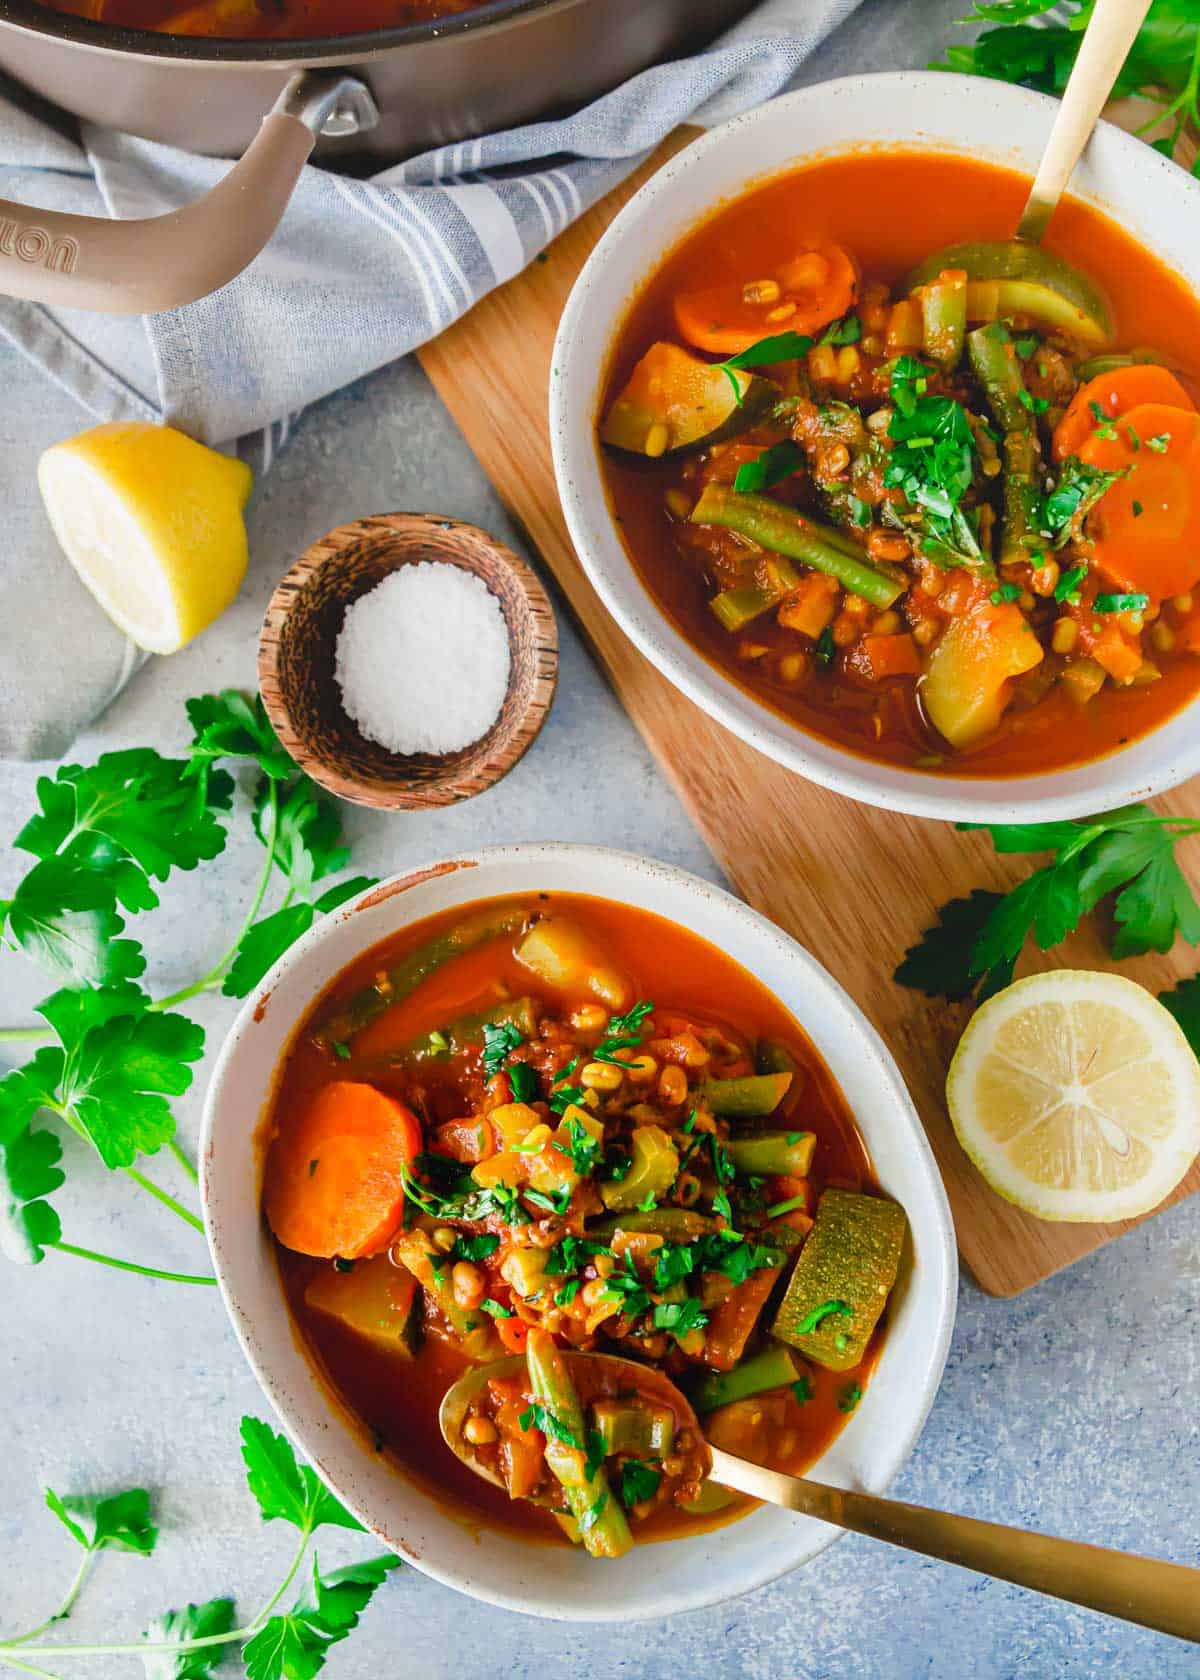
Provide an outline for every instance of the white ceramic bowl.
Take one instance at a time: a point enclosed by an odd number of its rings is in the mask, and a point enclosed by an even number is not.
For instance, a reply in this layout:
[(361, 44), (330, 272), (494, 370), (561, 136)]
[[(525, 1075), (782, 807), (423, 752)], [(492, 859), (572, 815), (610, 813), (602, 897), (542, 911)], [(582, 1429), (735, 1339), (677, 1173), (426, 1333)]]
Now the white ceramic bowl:
[(837, 1536), (825, 1525), (768, 1507), (714, 1534), (641, 1548), (617, 1563), (598, 1563), (572, 1550), (483, 1535), (447, 1514), (430, 1495), (379, 1459), (331, 1401), (297, 1343), (260, 1208), (260, 1163), (254, 1141), (279, 1063), (299, 1022), (320, 992), (362, 951), (414, 921), (476, 899), (541, 889), (594, 894), (657, 912), (710, 940), (756, 975), (801, 1022), (834, 1074), (857, 1118), (882, 1184), (907, 1210), (914, 1239), (893, 1302), (888, 1337), (865, 1399), (814, 1474), (842, 1486), (885, 1489), (913, 1448), (940, 1380), (954, 1319), (957, 1273), (951, 1216), (931, 1150), (891, 1056), (849, 998), (801, 947), (733, 897), (684, 872), (614, 851), (582, 846), (531, 845), (490, 849), (422, 869), (376, 888), (324, 919), (287, 954), (244, 1006), (223, 1047), (208, 1093), (202, 1147), (205, 1220), (221, 1290), (245, 1353), (275, 1411), (324, 1479), (371, 1530), (419, 1569), (443, 1583), (499, 1606), (551, 1618), (625, 1621), (700, 1608), (752, 1589), (811, 1559)]
[[(1164, 791), (1200, 771), (1200, 702), (1194, 702), (1157, 730), (1103, 759), (1078, 768), (990, 781), (910, 771), (860, 758), (795, 727), (748, 694), (696, 651), (663, 614), (639, 580), (614, 525), (599, 469), (596, 423), (610, 351), (631, 301), (668, 252), (719, 204), (790, 168), (868, 145), (903, 146), (965, 154), (1033, 174), (1058, 102), (999, 82), (940, 73), (890, 73), (847, 78), (786, 95), (716, 129), (659, 170), (617, 217), (588, 260), (567, 302), (552, 358), (551, 431), (559, 493), (575, 547), (599, 596), (633, 642), (665, 675), (706, 712), (761, 752), (814, 781), (872, 805), (938, 818), (996, 821), (1062, 818), (1089, 814)], [(1200, 290), (1200, 185), (1149, 147), (1110, 125), (1101, 123), (1072, 184), (1075, 195), (1105, 211), (1150, 250)]]

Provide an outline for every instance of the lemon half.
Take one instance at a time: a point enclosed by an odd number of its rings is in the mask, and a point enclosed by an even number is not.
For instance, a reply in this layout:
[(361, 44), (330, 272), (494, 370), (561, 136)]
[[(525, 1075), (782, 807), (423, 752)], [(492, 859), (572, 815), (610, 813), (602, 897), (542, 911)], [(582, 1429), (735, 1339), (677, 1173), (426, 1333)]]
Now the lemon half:
[(38, 465), (39, 486), (56, 537), (81, 578), (113, 621), (141, 648), (159, 655), (174, 652), (205, 629), (234, 599), (247, 569), (248, 550), (242, 512), (250, 492), (253, 474), (243, 462), (214, 452), (175, 429), (144, 422), (114, 422), (99, 426), (47, 449)]
[(1058, 970), (1020, 980), (985, 1003), (971, 1019), (951, 1063), (947, 1084), (949, 1110), (959, 1142), (992, 1188), (1031, 1215), (1054, 1221), (1105, 1222), (1135, 1217), (1152, 1209), (1177, 1186), (1200, 1150), (1200, 1068), (1179, 1025), (1162, 1004), (1133, 981), (1105, 973)]

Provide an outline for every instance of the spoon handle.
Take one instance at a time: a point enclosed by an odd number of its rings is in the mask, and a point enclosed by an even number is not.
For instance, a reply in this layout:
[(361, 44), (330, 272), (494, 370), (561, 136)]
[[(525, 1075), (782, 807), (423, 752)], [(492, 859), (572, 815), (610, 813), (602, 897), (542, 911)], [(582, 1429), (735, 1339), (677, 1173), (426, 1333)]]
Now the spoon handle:
[(722, 1485), (849, 1530), (1192, 1641), (1200, 1641), (1200, 1570), (1194, 1568), (940, 1511), (856, 1491), (838, 1489), (763, 1468), (713, 1448), (713, 1479)]
[(1016, 233), (1019, 238), (1033, 242), (1040, 241), (1105, 105), (1127, 55), (1149, 9), (1150, 0), (1097, 0)]

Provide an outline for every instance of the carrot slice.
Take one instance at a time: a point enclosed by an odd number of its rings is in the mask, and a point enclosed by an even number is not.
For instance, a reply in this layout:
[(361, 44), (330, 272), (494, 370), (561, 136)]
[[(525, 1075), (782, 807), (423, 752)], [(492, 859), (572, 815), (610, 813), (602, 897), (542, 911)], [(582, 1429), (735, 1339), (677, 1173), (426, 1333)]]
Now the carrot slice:
[(369, 1084), (339, 1080), (319, 1088), (299, 1114), (291, 1118), (272, 1144), (267, 1164), (265, 1206), (272, 1232), (286, 1247), (311, 1256), (357, 1258), (381, 1251), (399, 1226), (404, 1204), (403, 1168), (421, 1149), (421, 1126), (409, 1108)]
[(1122, 415), (1136, 406), (1151, 403), (1193, 411), (1195, 406), (1186, 390), (1174, 374), (1160, 365), (1146, 363), (1120, 368), (1098, 376), (1079, 388), (1054, 433), (1053, 454), (1056, 462), (1080, 453), (1081, 449), (1102, 422), (1097, 411), (1110, 418)]
[[(858, 274), (852, 258), (838, 245), (824, 243), (807, 246), (772, 275), (754, 276), (748, 284), (737, 280), (675, 297), (674, 306), (675, 323), (682, 337), (693, 346), (725, 356), (738, 354), (765, 337), (788, 331), (810, 335), (842, 316), (852, 307), (857, 294)], [(760, 279), (773, 283), (763, 288), (756, 284)], [(761, 298), (754, 296), (760, 289), (766, 293)]]
[(525, 1352), (529, 1328), (528, 1322), (518, 1317), (497, 1319), (495, 1326), (501, 1342), (509, 1354), (521, 1354)]
[(1189, 591), (1200, 578), (1200, 416), (1195, 411), (1157, 404), (1143, 404), (1127, 410), (1109, 427), (1110, 437), (1094, 431), (1077, 451), (1085, 463), (1110, 472), (1128, 469), (1125, 476), (1108, 490), (1089, 517), (1087, 531), (1094, 544), (1091, 560), (1124, 591), (1144, 593), (1154, 602)]

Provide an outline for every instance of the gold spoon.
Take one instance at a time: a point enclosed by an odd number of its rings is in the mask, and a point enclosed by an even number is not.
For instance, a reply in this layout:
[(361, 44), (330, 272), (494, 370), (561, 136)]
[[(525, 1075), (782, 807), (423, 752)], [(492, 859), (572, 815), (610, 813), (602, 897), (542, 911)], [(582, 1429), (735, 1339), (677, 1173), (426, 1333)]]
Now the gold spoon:
[[(729, 1489), (879, 1540), (1192, 1641), (1200, 1641), (1200, 1570), (1189, 1567), (940, 1511), (871, 1494), (829, 1486), (759, 1466), (709, 1445), (712, 1480)], [(479, 1476), (504, 1487), (500, 1474), (478, 1461), (461, 1433), (468, 1406), (490, 1379), (524, 1374), (526, 1361), (519, 1355), (470, 1371), (445, 1394), (438, 1415), (443, 1437), (456, 1456)], [(650, 1383), (658, 1398), (668, 1397), (679, 1421), (702, 1437), (703, 1430), (685, 1396), (660, 1373), (616, 1356), (567, 1353), (568, 1367), (601, 1360), (616, 1389), (637, 1390)]]
[(1129, 51), (1150, 7), (1151, 0), (1098, 0), (1089, 21), (1025, 207), (1016, 230), (1017, 239), (1039, 243), (1109, 97)]

